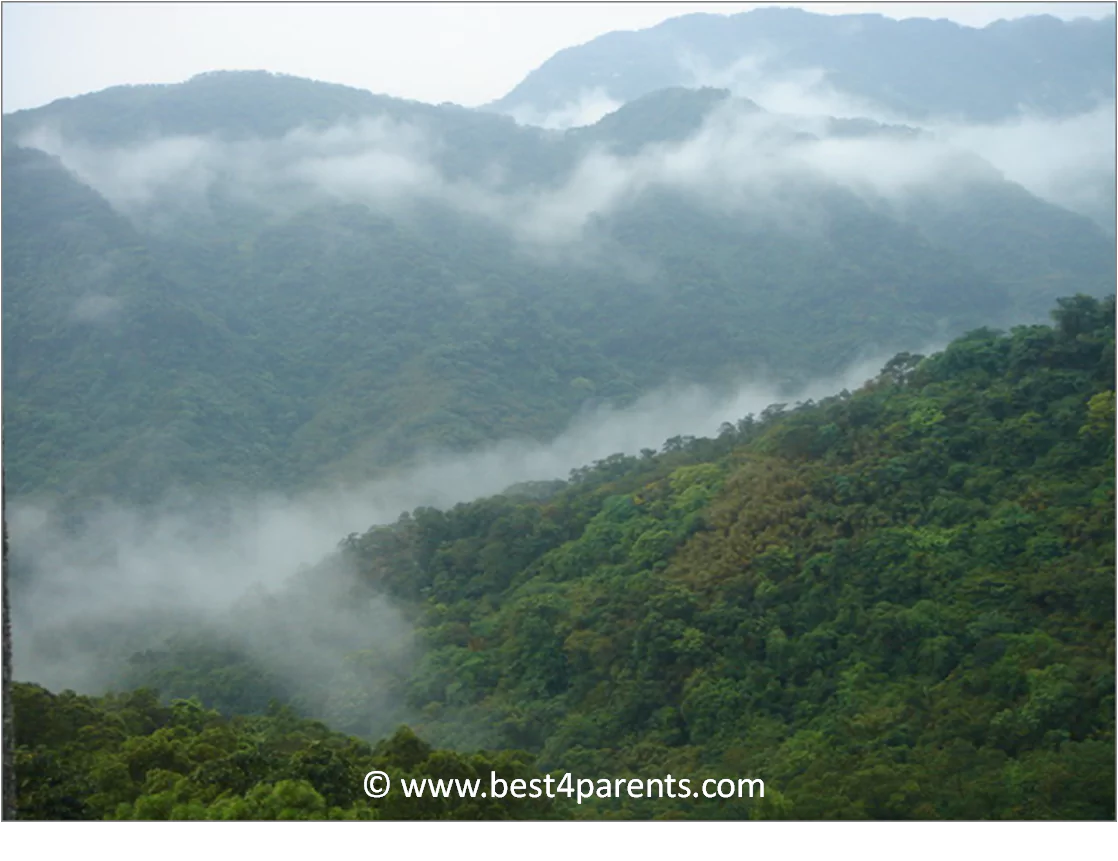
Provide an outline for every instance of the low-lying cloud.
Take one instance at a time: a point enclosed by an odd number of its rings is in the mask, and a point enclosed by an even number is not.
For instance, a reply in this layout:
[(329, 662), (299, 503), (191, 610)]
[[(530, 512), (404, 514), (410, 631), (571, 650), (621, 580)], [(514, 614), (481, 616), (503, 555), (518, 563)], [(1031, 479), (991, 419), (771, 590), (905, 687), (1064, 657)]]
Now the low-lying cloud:
[(770, 112), (788, 115), (845, 118), (867, 118), (883, 123), (904, 123), (906, 118), (871, 100), (841, 91), (833, 85), (826, 70), (819, 67), (787, 68), (777, 63), (778, 53), (756, 50), (724, 66), (714, 66), (703, 56), (683, 51), (676, 56), (681, 77), (687, 87), (711, 87), (728, 90), (736, 97), (749, 99)]
[(119, 298), (98, 294), (87, 294), (74, 303), (71, 314), (76, 321), (87, 323), (102, 323), (112, 321), (118, 317), (123, 304)]
[(702, 56), (682, 52), (677, 56), (681, 77), (689, 87), (721, 87), (774, 113), (807, 117), (866, 118), (883, 124), (904, 125), (924, 129), (945, 145), (973, 153), (995, 167), (1006, 179), (1018, 183), (1038, 197), (1092, 218), (1112, 234), (1114, 229), (1115, 195), (1115, 100), (1102, 98), (1094, 109), (1071, 117), (1051, 117), (1024, 110), (1018, 117), (988, 124), (964, 122), (951, 115), (916, 119), (874, 101), (836, 88), (826, 69), (816, 67), (788, 68), (779, 63), (779, 54), (775, 52), (756, 51), (725, 66), (714, 66)]
[(211, 138), (167, 138), (116, 149), (99, 148), (41, 129), (23, 141), (58, 156), (67, 167), (143, 227), (164, 222), (173, 211), (206, 213), (216, 194), (275, 214), (330, 201), (364, 205), (391, 216), (405, 215), (420, 204), (437, 204), (505, 229), (528, 248), (568, 247), (592, 237), (595, 219), (615, 214), (648, 191), (664, 190), (684, 195), (726, 212), (746, 212), (795, 225), (817, 210), (812, 194), (788, 192), (793, 184), (827, 183), (852, 190), (870, 201), (893, 200), (902, 195), (938, 193), (997, 176), (982, 160), (931, 136), (897, 134), (887, 130), (864, 136), (832, 137), (826, 120), (758, 111), (748, 103), (730, 99), (714, 109), (699, 129), (684, 141), (649, 144), (633, 154), (618, 154), (606, 143), (587, 146), (571, 169), (544, 185), (494, 180), (506, 176), (503, 164), (479, 161), (471, 175), (450, 177), (440, 164), (452, 143), (408, 125), (376, 117), (323, 130), (298, 129), (279, 139), (228, 141)]
[(191, 636), (233, 646), (269, 672), (315, 715), (338, 715), (339, 686), (358, 680), (365, 697), (379, 703), (378, 714), (347, 715), (345, 727), (374, 734), (404, 714), (394, 685), (409, 672), (417, 653), (405, 612), (359, 577), (334, 550), (346, 535), (395, 520), (401, 512), (427, 505), (442, 507), (499, 492), (518, 482), (565, 478), (571, 470), (618, 452), (636, 453), (676, 436), (712, 436), (723, 422), (762, 412), (770, 403), (822, 397), (871, 379), (887, 357), (877, 357), (796, 393), (754, 383), (720, 395), (699, 387), (670, 388), (649, 395), (627, 410), (599, 410), (581, 417), (549, 444), (508, 440), (469, 455), (431, 453), (416, 468), (364, 486), (324, 488), (298, 497), (267, 496), (236, 500), (168, 498), (162, 506), (136, 510), (109, 505), (88, 516), (82, 529), (67, 528), (61, 513), (10, 500), (7, 515), (12, 548), (14, 664), (16, 678), (91, 693), (127, 683), (130, 657), (160, 652), (170, 637)]
[(576, 98), (553, 110), (544, 111), (525, 105), (512, 110), (510, 114), (519, 124), (553, 130), (565, 130), (593, 125), (607, 115), (622, 107), (623, 103), (610, 97), (602, 87), (581, 91)]
[[(509, 175), (508, 166), (482, 149), (469, 171), (448, 171), (446, 158), (460, 143), (423, 128), (380, 115), (323, 129), (298, 128), (279, 138), (229, 141), (214, 137), (165, 137), (109, 148), (69, 139), (44, 126), (21, 141), (58, 156), (69, 169), (144, 227), (166, 226), (167, 212), (206, 213), (215, 194), (280, 215), (327, 201), (354, 202), (395, 217), (418, 205), (434, 203), (503, 227), (529, 249), (565, 247), (587, 240), (594, 217), (609, 216), (652, 188), (690, 194), (724, 210), (787, 214), (790, 207), (812, 208), (788, 198), (788, 183), (806, 180), (835, 183), (872, 199), (939, 190), (1001, 175), (1044, 199), (1090, 216), (1111, 232), (1114, 208), (1115, 108), (1111, 101), (1075, 118), (1053, 119), (1028, 114), (999, 124), (979, 125), (945, 117), (919, 120), (925, 135), (875, 134), (833, 138), (825, 118), (865, 118), (884, 124), (917, 126), (913, 120), (868, 99), (841, 91), (824, 68), (790, 68), (775, 49), (754, 46), (749, 54), (719, 67), (698, 53), (679, 52), (676, 59), (682, 84), (726, 88), (736, 97), (712, 111), (705, 123), (684, 142), (648, 145), (631, 155), (615, 155), (607, 144), (587, 148), (561, 176), (525, 181)], [(511, 112), (518, 122), (557, 130), (591, 125), (622, 106), (603, 86), (584, 91), (558, 110), (542, 111), (523, 103)], [(541, 144), (540, 159), (546, 161), (551, 151)], [(554, 147), (574, 146), (569, 136)], [(765, 109), (754, 113), (745, 98)], [(804, 217), (783, 219), (794, 225)]]
[(1062, 119), (1055, 119), (1028, 115), (1001, 124), (985, 125), (940, 123), (933, 125), (934, 132), (945, 141), (978, 154), (1002, 171), (1006, 178), (1023, 186), (1036, 196), (1092, 218), (1109, 232), (1114, 233), (1115, 207), (1115, 103), (1108, 100), (1089, 112)]

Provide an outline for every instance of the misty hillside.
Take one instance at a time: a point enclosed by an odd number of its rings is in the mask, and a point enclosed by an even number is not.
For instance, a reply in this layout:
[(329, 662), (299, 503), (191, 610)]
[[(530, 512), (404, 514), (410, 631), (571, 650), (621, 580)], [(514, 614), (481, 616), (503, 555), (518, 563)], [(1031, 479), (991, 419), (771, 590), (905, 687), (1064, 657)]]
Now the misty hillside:
[[(502, 98), (481, 108), (428, 104), (269, 71), (211, 71), (176, 84), (118, 86), (2, 116), (2, 345), (6, 780), (4, 818), (51, 820), (718, 819), (767, 820), (1113, 820), (1115, 815), (1115, 22), (1028, 17), (973, 29), (942, 20), (814, 14), (771, 6), (736, 15), (687, 15), (562, 50)], [(389, 796), (370, 792), (372, 770), (395, 783)], [(499, 793), (490, 779), (535, 788), (534, 794)]]
[(4, 338), (5, 466), (12, 495), (152, 501), (173, 490), (281, 490), (367, 478), (435, 449), (468, 450), (502, 438), (551, 439), (576, 417), (631, 404), (668, 384), (699, 384), (728, 391), (748, 380), (769, 382), (793, 396), (804, 383), (872, 356), (936, 343), (975, 326), (1038, 320), (1061, 294), (1114, 292), (1114, 242), (1091, 221), (1032, 194), (983, 158), (921, 129), (870, 121), (774, 112), (726, 90), (670, 88), (638, 97), (592, 126), (556, 133), (489, 113), (403, 101), (344, 87), (263, 73), (213, 73), (179, 85), (118, 88), (4, 116)]
[(895, 20), (877, 14), (823, 15), (792, 8), (767, 7), (731, 15), (697, 13), (674, 18), (644, 30), (611, 32), (587, 43), (562, 50), (489, 108), (506, 114), (541, 117), (565, 110), (588, 96), (623, 103), (664, 87), (738, 83), (745, 87), (783, 78), (816, 88), (837, 91), (892, 114), (914, 120), (951, 116), (971, 122), (994, 122), (1027, 113), (1068, 117), (1115, 98), (1115, 18), (1064, 21), (1047, 15), (998, 21), (978, 29), (943, 20), (913, 19)]
[(766, 7), (732, 15), (694, 14), (671, 19), (645, 30), (608, 33), (585, 44), (561, 50), (488, 108), (527, 123), (560, 129), (591, 124), (619, 106), (666, 87), (725, 87), (770, 111), (872, 118), (887, 122), (919, 125), (998, 164), (1007, 177), (1046, 199), (1090, 217), (1111, 236), (1115, 228), (1115, 18), (1064, 21), (1047, 15), (997, 21), (979, 29), (944, 20), (913, 19), (895, 20), (878, 15), (822, 15), (791, 8)]
[[(77, 583), (114, 566), (95, 547), (109, 530), (53, 539), (57, 554), (37, 574), (40, 601), (24, 614), (29, 665), (71, 673), (95, 651), (116, 662), (112, 687), (150, 686), (177, 700), (168, 709), (146, 692), (93, 698), (16, 685), (20, 817), (97, 819), (462, 818), (1108, 820), (1115, 812), (1114, 683), (1114, 301), (1078, 296), (1059, 301), (1052, 324), (972, 331), (928, 358), (900, 353), (865, 387), (790, 408), (778, 405), (723, 425), (716, 438), (674, 438), (637, 456), (614, 455), (573, 471), (568, 480), (530, 486), (447, 508), (422, 507), (347, 537), (324, 562), (194, 617), (219, 581), (219, 543), (152, 535), (134, 562), (154, 552), (185, 579), (166, 576), (150, 596), (125, 579), (79, 605)], [(489, 768), (510, 776), (687, 777), (693, 795), (563, 794), (508, 805), (447, 800), (402, 807), (398, 794), (370, 802), (359, 795), (359, 776), (373, 766), (394, 776), (488, 780)], [(701, 797), (701, 779), (763, 778), (764, 797)], [(360, 737), (345, 739), (298, 713)]]

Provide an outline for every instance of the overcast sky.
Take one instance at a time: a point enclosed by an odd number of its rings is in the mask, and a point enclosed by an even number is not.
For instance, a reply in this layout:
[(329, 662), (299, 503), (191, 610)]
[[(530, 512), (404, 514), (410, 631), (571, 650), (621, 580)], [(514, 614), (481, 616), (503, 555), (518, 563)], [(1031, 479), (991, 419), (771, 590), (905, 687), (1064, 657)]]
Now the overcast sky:
[[(120, 84), (180, 82), (200, 72), (222, 69), (264, 69), (359, 87), (375, 92), (435, 103), (447, 101), (473, 106), (499, 98), (557, 51), (613, 30), (641, 29), (678, 15), (701, 11), (730, 14), (768, 3), (645, 3), (545, 4), (511, 3), (446, 4), (266, 3), (3, 3), (3, 111), (8, 112)], [(893, 17), (943, 17), (977, 27), (999, 19), (1046, 13), (1065, 18), (1113, 14), (1114, 3), (792, 3), (817, 12), (840, 13), (873, 11)]]

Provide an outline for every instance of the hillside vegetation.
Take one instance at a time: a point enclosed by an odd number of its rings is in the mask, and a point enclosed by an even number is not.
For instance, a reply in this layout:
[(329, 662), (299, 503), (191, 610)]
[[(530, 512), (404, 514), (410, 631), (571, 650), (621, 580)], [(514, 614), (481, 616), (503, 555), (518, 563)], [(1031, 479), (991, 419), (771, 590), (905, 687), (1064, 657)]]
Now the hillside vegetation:
[[(477, 755), (423, 753), (400, 767), (445, 778), (498, 761), (506, 768), (592, 776), (760, 777), (766, 798), (694, 804), (662, 799), (605, 798), (573, 806), (501, 808), (501, 815), (649, 818), (1112, 819), (1115, 814), (1115, 460), (1114, 299), (1062, 298), (1051, 324), (971, 331), (927, 359), (901, 353), (866, 387), (812, 404), (779, 406), (724, 427), (716, 439), (669, 439), (661, 452), (612, 457), (577, 471), (561, 486), (540, 485), (444, 510), (420, 509), (342, 541), (338, 554), (354, 563), (360, 584), (389, 596), (414, 623), (422, 648), (416, 664), (391, 688), (415, 733), (440, 748), (527, 751)], [(29, 816), (203, 817), (366, 815), (355, 774), (411, 740), (405, 732), (372, 751), (283, 714), (226, 722), (189, 703), (165, 708), (139, 694), (96, 701), (24, 687), (17, 701), (22, 810)], [(174, 669), (176, 692), (231, 711), (262, 711), (249, 657), (230, 654), (217, 664), (191, 659), (189, 642), (178, 641), (138, 663), (137, 684)], [(337, 671), (349, 681), (346, 695), (299, 707), (340, 730), (364, 735), (384, 706), (385, 687), (361, 682), (369, 652)], [(372, 806), (377, 815), (411, 817), (419, 811)]]

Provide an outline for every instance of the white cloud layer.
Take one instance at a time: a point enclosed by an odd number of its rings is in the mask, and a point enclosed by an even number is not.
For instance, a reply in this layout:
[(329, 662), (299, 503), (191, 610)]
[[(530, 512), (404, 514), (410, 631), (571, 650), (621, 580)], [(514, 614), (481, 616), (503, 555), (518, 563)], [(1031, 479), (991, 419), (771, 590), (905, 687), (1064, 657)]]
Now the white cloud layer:
[[(297, 575), (327, 557), (345, 535), (395, 520), (402, 511), (426, 505), (441, 507), (496, 493), (518, 482), (566, 477), (569, 471), (618, 452), (634, 454), (677, 436), (714, 436), (722, 422), (761, 412), (773, 402), (823, 397), (870, 380), (889, 357), (875, 357), (792, 395), (755, 383), (722, 396), (698, 387), (670, 388), (649, 395), (627, 410), (602, 410), (583, 416), (550, 444), (507, 440), (470, 455), (430, 453), (419, 465), (396, 476), (358, 487), (332, 487), (295, 497), (183, 501), (179, 496), (142, 511), (107, 505), (76, 535), (61, 527), (58, 513), (10, 501), (8, 517), (17, 581), (12, 593), (15, 678), (33, 680), (50, 688), (97, 692), (115, 680), (130, 653), (159, 648), (165, 636), (183, 626), (233, 639), (296, 689), (321, 691), (331, 672), (340, 672), (347, 655), (360, 651), (384, 652), (401, 667), (411, 654), (409, 625), (384, 597), (364, 591), (359, 615), (352, 612), (354, 573), (343, 569), (304, 585)], [(253, 614), (262, 601), (271, 607), (268, 614)]]
[[(214, 192), (278, 212), (327, 200), (362, 204), (389, 214), (405, 213), (416, 203), (437, 203), (503, 227), (528, 246), (563, 246), (584, 240), (591, 218), (610, 215), (649, 190), (662, 189), (693, 195), (718, 209), (787, 217), (791, 203), (808, 212), (815, 207), (788, 194), (789, 185), (809, 180), (836, 183), (873, 200), (914, 193), (936, 193), (996, 174), (952, 143), (986, 142), (986, 151), (1024, 166), (1027, 158), (1012, 147), (993, 145), (1007, 136), (955, 128), (947, 138), (889, 136), (826, 138), (823, 119), (753, 111), (746, 102), (728, 101), (713, 110), (701, 128), (684, 142), (648, 145), (631, 155), (617, 155), (604, 145), (592, 147), (557, 185), (537, 187), (498, 182), (507, 167), (497, 162), (479, 163), (470, 177), (448, 177), (439, 161), (454, 143), (380, 117), (322, 130), (298, 129), (279, 139), (235, 141), (198, 137), (163, 138), (112, 149), (94, 147), (41, 127), (22, 142), (58, 156), (69, 169), (143, 227), (164, 222), (175, 211), (205, 212)], [(1067, 169), (1100, 164), (1106, 141), (1083, 145), (1078, 126), (1036, 126)]]

